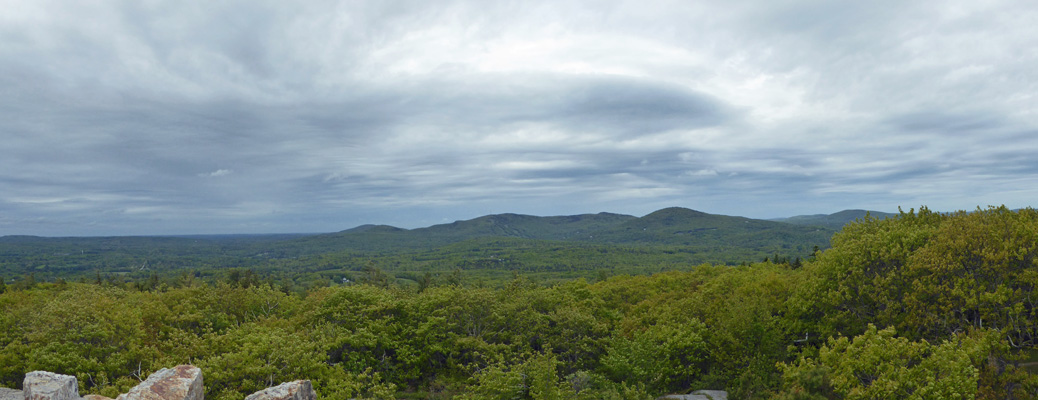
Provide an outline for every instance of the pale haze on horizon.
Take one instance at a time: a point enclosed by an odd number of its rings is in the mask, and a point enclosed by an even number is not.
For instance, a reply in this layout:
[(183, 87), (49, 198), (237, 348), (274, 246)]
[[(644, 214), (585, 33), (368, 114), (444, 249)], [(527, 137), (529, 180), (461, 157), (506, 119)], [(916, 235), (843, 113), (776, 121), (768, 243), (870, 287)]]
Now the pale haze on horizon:
[(66, 236), (230, 233), (332, 232), (370, 223), (412, 228), (497, 213), (556, 215), (608, 212), (639, 215), (675, 205), (710, 213), (765, 218), (864, 209), (892, 212), (922, 206), (948, 211), (1004, 204), (1011, 208), (1034, 206), (1038, 185), (1038, 3), (1026, 1), (603, 1), (599, 2), (369, 1), (91, 1), (5, 0), (0, 23), (0, 235)]

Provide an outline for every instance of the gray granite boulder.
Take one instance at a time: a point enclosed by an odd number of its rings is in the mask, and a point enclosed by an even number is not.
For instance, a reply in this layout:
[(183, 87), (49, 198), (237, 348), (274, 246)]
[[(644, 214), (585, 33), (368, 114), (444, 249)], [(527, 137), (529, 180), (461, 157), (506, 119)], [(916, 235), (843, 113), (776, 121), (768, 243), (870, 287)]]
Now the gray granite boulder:
[(204, 400), (204, 391), (202, 373), (199, 368), (189, 365), (181, 365), (170, 369), (162, 369), (151, 374), (145, 381), (133, 388), (128, 393), (118, 396), (115, 400)]
[(67, 375), (63, 375), (44, 371), (35, 371), (27, 373), (23, 381), (23, 400), (79, 400), (78, 387), (78, 382), (76, 377)]
[(728, 395), (726, 391), (714, 390), (698, 390), (688, 394), (673, 394), (660, 397), (656, 400), (728, 400)]
[(245, 400), (316, 400), (316, 394), (309, 380), (299, 380), (291, 382), (283, 383), (277, 386), (265, 389), (252, 394), (246, 397)]
[(24, 400), (24, 396), (23, 391), (14, 389), (4, 388), (0, 388), (0, 400)]
[(716, 390), (698, 390), (691, 393), (694, 395), (701, 395), (706, 397), (711, 400), (728, 400), (728, 394), (726, 391)]

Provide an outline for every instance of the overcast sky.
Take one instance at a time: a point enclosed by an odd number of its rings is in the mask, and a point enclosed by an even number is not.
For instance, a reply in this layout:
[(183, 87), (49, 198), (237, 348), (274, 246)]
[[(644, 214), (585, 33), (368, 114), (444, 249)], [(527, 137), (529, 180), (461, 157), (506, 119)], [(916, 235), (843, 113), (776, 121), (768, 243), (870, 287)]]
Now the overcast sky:
[(97, 235), (338, 231), (369, 222), (411, 228), (496, 213), (565, 215), (606, 211), (640, 216), (664, 207), (681, 206), (710, 213), (768, 218), (860, 208), (886, 211), (923, 206), (946, 211), (1004, 204), (1013, 208), (1033, 206), (1038, 194), (1038, 5), (1032, 1), (570, 1), (146, 1), (0, 0), (0, 235)]

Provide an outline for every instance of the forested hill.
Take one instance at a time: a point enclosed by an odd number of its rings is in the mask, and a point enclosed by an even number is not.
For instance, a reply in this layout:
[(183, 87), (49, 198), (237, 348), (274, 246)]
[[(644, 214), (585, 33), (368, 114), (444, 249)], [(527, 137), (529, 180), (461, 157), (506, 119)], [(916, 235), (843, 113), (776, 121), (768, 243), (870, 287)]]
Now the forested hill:
[(705, 213), (680, 207), (673, 207), (656, 211), (640, 218), (628, 215), (606, 213), (543, 217), (514, 214), (489, 215), (473, 219), (409, 230), (383, 225), (366, 225), (336, 233), (306, 237), (295, 240), (303, 247), (363, 251), (378, 251), (437, 247), (479, 238), (500, 237), (608, 244), (635, 244), (738, 247), (742, 246), (792, 248), (828, 247), (828, 239), (839, 227), (804, 225)]
[(882, 219), (892, 218), (899, 214), (893, 213), (855, 209), (853, 210), (845, 210), (831, 214), (802, 215), (785, 218), (770, 219), (771, 221), (782, 222), (799, 225), (822, 226), (838, 230), (848, 223), (858, 219), (863, 219), (867, 215), (873, 218)]
[(473, 219), (409, 230), (385, 225), (365, 225), (339, 232), (302, 238), (294, 241), (302, 246), (314, 249), (324, 249), (328, 251), (350, 250), (359, 251), (386, 251), (437, 247), (479, 238), (496, 237), (548, 240), (577, 240), (588, 237), (595, 232), (614, 227), (631, 220), (637, 220), (634, 216), (606, 213), (543, 217), (508, 213), (483, 216)]

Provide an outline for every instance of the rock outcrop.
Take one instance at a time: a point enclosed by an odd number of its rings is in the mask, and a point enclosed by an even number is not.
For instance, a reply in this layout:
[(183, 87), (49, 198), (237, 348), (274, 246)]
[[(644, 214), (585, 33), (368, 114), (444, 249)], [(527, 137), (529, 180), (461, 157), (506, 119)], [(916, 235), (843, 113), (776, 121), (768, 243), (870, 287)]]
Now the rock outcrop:
[(726, 391), (714, 390), (698, 390), (688, 394), (673, 394), (660, 397), (656, 400), (728, 400), (728, 394)]
[(24, 396), (23, 391), (19, 390), (4, 388), (0, 388), (0, 400), (24, 400)]
[(299, 380), (297, 381), (289, 382), (273, 387), (262, 390), (247, 396), (244, 400), (316, 400), (316, 394), (309, 380)]
[(80, 398), (78, 391), (78, 382), (76, 377), (67, 375), (63, 375), (44, 371), (35, 371), (27, 373), (23, 381), (23, 396), (24, 400), (79, 400)]
[[(189, 365), (180, 365), (170, 369), (161, 369), (149, 375), (147, 379), (124, 394), (118, 396), (115, 400), (204, 400), (204, 390), (202, 373), (199, 368)], [(42, 371), (35, 371), (27, 374), (23, 382), (23, 390), (0, 388), (0, 400), (114, 400), (108, 397), (92, 394), (80, 397), (78, 393), (78, 382), (75, 377)], [(317, 396), (310, 380), (297, 380), (259, 391), (248, 396), (245, 400), (316, 400)]]
[(180, 365), (170, 369), (162, 369), (153, 373), (143, 382), (125, 394), (118, 396), (115, 400), (204, 400), (204, 390), (202, 373), (199, 368), (189, 365)]

